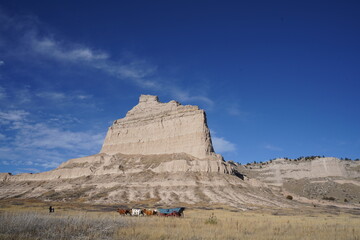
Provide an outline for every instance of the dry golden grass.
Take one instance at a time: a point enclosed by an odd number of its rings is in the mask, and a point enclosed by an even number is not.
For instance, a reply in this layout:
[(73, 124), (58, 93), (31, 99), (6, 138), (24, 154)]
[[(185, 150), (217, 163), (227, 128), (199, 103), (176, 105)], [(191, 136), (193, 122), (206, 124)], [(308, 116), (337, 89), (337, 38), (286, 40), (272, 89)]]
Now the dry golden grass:
[(57, 203), (52, 204), (55, 208), (55, 214), (48, 214), (48, 203), (28, 202), (17, 200), (17, 202), (0, 202), (0, 239), (140, 239), (148, 240), (155, 239), (274, 239), (278, 240), (287, 239), (320, 239), (329, 240), (333, 239), (360, 240), (360, 217), (358, 209), (351, 214), (347, 210), (323, 208), (281, 209), (266, 209), (254, 211), (236, 211), (236, 209), (218, 209), (212, 210), (190, 209), (185, 210), (185, 217), (180, 218), (166, 217), (123, 217), (111, 210), (112, 206), (94, 206), (76, 203), (72, 204)]
[(131, 223), (127, 227), (119, 228), (116, 234), (117, 239), (222, 239), (275, 239), (279, 240), (284, 239), (333, 239), (360, 240), (360, 217), (346, 214), (334, 215), (315, 214), (310, 215), (280, 216), (269, 213), (249, 212), (233, 212), (221, 210), (208, 211), (200, 210), (191, 210), (185, 212), (186, 216), (183, 218), (171, 218), (161, 217), (141, 218), (131, 219)]
[(11, 212), (0, 214), (0, 239), (22, 239), (26, 240), (35, 239), (59, 239), (63, 240), (74, 239), (113, 239), (114, 233), (119, 227), (125, 226), (127, 221), (122, 219), (112, 219), (104, 215), (100, 216), (101, 215), (96, 216), (92, 214), (83, 213), (75, 215), (76, 214), (48, 214), (33, 212)]

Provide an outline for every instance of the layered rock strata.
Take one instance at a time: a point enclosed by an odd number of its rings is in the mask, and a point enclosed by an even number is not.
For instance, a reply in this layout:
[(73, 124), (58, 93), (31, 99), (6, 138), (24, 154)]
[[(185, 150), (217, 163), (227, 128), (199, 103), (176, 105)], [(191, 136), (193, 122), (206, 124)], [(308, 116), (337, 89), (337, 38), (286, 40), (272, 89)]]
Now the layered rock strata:
[(273, 161), (260, 164), (253, 164), (241, 166), (240, 171), (249, 175), (249, 176), (258, 178), (270, 185), (277, 186), (282, 186), (284, 182), (290, 179), (296, 180), (303, 179), (336, 178), (349, 179), (360, 179), (360, 163), (356, 161), (345, 161), (332, 157), (321, 157), (310, 160), (294, 161), (280, 158)]
[(215, 155), (212, 144), (209, 130), (207, 125), (205, 112), (196, 106), (184, 106), (175, 101), (164, 103), (159, 102), (158, 97), (149, 95), (141, 95), (138, 104), (126, 114), (126, 117), (115, 121), (108, 131), (100, 153), (115, 154), (115, 153), (132, 154), (140, 154), (144, 155), (155, 154), (163, 154), (186, 153), (200, 159), (216, 156)]
[(128, 176), (132, 174), (150, 171), (155, 174), (172, 173), (177, 173), (179, 174), (188, 172), (199, 173), (209, 173), (232, 174), (232, 167), (226, 162), (222, 160), (212, 158), (206, 159), (198, 159), (190, 155), (184, 153), (176, 154), (148, 155), (127, 155), (119, 153), (117, 154), (111, 155), (104, 153), (95, 154), (95, 155), (68, 160), (55, 169), (47, 172), (32, 174), (25, 173), (25, 174), (12, 175), (7, 173), (0, 174), (0, 181), (8, 182), (15, 181), (40, 181), (66, 179), (72, 179), (89, 176), (120, 175)]
[(285, 159), (277, 159), (269, 162), (245, 165), (237, 167), (239, 171), (251, 178), (255, 178), (273, 188), (278, 189), (297, 198), (302, 197), (308, 199), (312, 199), (311, 201), (319, 200), (321, 201), (330, 199), (334, 202), (351, 203), (360, 203), (360, 161), (347, 161), (332, 157), (317, 157), (312, 159), (308, 159), (304, 158), (299, 160)]
[(1, 174), (0, 181), (40, 181), (60, 179), (72, 179), (87, 176), (97, 176), (109, 174), (130, 174), (148, 171), (159, 174), (166, 173), (196, 172), (232, 174), (232, 167), (223, 160), (222, 156), (214, 152), (204, 110), (200, 110), (197, 106), (184, 106), (174, 100), (167, 103), (160, 103), (157, 96), (147, 95), (141, 95), (138, 104), (127, 113), (125, 118), (114, 121), (114, 123), (109, 129), (100, 153), (90, 156), (68, 160), (52, 171), (35, 174), (21, 174), (17, 175)]
[[(221, 156), (214, 153), (204, 111), (195, 106), (183, 106), (177, 102), (160, 103), (156, 96), (142, 95), (138, 104), (126, 114), (126, 117), (115, 121), (109, 129), (100, 153), (90, 156), (68, 160), (52, 171), (35, 174), (24, 174), (12, 175), (8, 173), (0, 173), (0, 198), (37, 198), (45, 200), (66, 201), (86, 201), (92, 203), (107, 203), (128, 205), (145, 204), (155, 206), (173, 206), (179, 204), (197, 204), (203, 205), (225, 204), (244, 209), (256, 206), (297, 207), (302, 206), (302, 202), (314, 204), (328, 204), (323, 199), (334, 198), (337, 203), (342, 202), (357, 207), (360, 200), (360, 163), (352, 161), (341, 161), (335, 158), (317, 158), (311, 161), (291, 161), (284, 158), (265, 163), (240, 165), (230, 161), (226, 163)], [(290, 193), (296, 201), (289, 201), (284, 197)]]

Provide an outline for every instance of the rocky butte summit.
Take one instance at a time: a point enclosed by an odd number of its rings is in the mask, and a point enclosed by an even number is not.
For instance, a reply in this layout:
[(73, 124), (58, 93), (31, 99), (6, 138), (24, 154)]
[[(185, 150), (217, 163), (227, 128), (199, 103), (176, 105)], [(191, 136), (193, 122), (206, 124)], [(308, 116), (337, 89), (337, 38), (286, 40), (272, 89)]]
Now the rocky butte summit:
[[(221, 155), (214, 152), (205, 112), (196, 106), (182, 105), (175, 101), (161, 104), (157, 96), (141, 95), (138, 104), (128, 111), (124, 118), (116, 120), (109, 128), (100, 153), (90, 156), (68, 160), (55, 169), (47, 172), (32, 174), (22, 174), (14, 175), (7, 173), (0, 173), (0, 199), (11, 198), (33, 198), (52, 201), (74, 201), (128, 205), (159, 206), (174, 206), (180, 204), (196, 204), (205, 205), (224, 204), (243, 209), (261, 206), (289, 207), (316, 201), (320, 203), (322, 198), (329, 198), (335, 195), (337, 200), (342, 201), (345, 193), (347, 203), (358, 204), (360, 196), (359, 170), (360, 166), (358, 162), (346, 162), (333, 158), (317, 158), (310, 161), (293, 161), (282, 159), (265, 163), (242, 166), (233, 162), (226, 162)], [(295, 197), (293, 202), (284, 197), (289, 194)]]
[[(116, 120), (112, 126), (108, 130), (104, 143), (100, 152), (112, 155), (117, 153), (128, 154), (155, 155), (166, 154), (187, 154), (198, 159), (206, 159), (206, 163), (198, 163), (203, 166), (195, 170), (217, 172), (229, 173), (230, 169), (227, 168), (221, 156), (215, 153), (212, 144), (209, 130), (207, 124), (205, 112), (196, 106), (184, 106), (175, 101), (164, 103), (159, 102), (158, 97), (150, 95), (141, 95), (138, 104), (126, 114), (125, 118)], [(190, 171), (194, 169), (189, 165), (186, 171)]]
[(50, 171), (41, 173), (12, 175), (8, 173), (0, 174), (1, 188), (0, 198), (7, 198), (15, 197), (28, 198), (32, 197), (51, 200), (75, 200), (80, 199), (92, 202), (127, 203), (142, 201), (148, 201), (160, 204), (172, 204), (177, 202), (190, 203), (195, 203), (203, 201), (226, 203), (233, 198), (223, 194), (224, 189), (228, 189), (229, 184), (241, 185), (243, 181), (239, 177), (234, 175), (233, 166), (223, 160), (222, 156), (214, 152), (205, 112), (197, 107), (188, 105), (184, 106), (175, 101), (161, 104), (157, 96), (141, 95), (138, 104), (129, 111), (124, 118), (116, 120), (109, 128), (100, 153), (90, 156), (68, 160), (55, 169)]
[(157, 96), (145, 95), (141, 95), (138, 104), (126, 114), (125, 118), (114, 121), (114, 123), (109, 129), (100, 153), (114, 154), (118, 153), (129, 154), (141, 154), (145, 155), (154, 154), (163, 154), (186, 153), (200, 159), (206, 158), (221, 157), (215, 155), (212, 144), (209, 130), (207, 125), (205, 112), (196, 106), (184, 106), (174, 100), (167, 103), (160, 103)]

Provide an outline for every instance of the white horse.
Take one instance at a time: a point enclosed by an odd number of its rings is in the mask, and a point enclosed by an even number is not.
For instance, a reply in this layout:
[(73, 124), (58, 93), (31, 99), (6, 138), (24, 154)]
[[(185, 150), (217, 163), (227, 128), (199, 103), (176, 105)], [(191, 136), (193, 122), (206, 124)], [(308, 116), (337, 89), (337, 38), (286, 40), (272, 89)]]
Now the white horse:
[(131, 215), (134, 216), (138, 216), (143, 215), (143, 211), (140, 209), (131, 209)]

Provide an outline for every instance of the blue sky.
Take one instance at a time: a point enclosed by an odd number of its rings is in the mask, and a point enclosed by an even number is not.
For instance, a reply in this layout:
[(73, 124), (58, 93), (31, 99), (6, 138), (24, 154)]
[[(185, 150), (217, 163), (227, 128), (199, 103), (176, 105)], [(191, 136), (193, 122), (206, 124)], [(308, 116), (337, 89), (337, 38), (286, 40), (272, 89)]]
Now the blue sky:
[(233, 160), (241, 163), (265, 161), (279, 157), (296, 158), (300, 156), (319, 155), (339, 157), (360, 158), (360, 115), (359, 100), (360, 78), (360, 4), (356, 1), (129, 1), (13, 1), (0, 1), (0, 172), (38, 172), (52, 169), (68, 159), (98, 153), (107, 130), (113, 120), (123, 117), (138, 101), (139, 94), (155, 94), (164, 102), (174, 99), (184, 104), (198, 105), (206, 110), (216, 152), (222, 154), (226, 160)]

